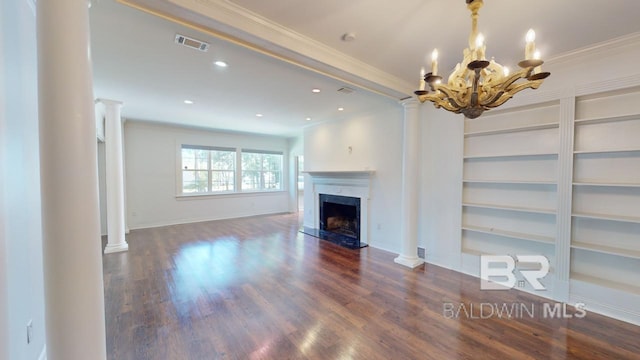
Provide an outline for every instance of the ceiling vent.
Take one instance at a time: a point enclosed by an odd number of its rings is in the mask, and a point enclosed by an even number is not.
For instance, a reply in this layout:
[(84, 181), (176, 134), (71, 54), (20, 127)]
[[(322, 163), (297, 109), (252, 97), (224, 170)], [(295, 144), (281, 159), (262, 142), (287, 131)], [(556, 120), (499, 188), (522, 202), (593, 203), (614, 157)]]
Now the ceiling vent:
[(210, 45), (210, 44), (206, 43), (202, 41), (191, 38), (183, 35), (177, 34), (176, 33), (175, 39), (175, 43), (178, 44), (194, 49), (205, 52), (207, 51)]
[(344, 94), (349, 94), (355, 91), (354, 89), (347, 87), (343, 87), (337, 90), (337, 91)]

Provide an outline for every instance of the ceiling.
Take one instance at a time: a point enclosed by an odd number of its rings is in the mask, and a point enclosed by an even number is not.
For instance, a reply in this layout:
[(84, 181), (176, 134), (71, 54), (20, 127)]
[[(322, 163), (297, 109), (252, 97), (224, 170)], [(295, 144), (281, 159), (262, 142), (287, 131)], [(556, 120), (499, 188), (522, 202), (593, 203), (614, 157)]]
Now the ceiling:
[[(417, 83), (420, 66), (428, 67), (427, 59), (434, 47), (439, 49), (441, 71), (453, 68), (467, 44), (470, 26), (469, 13), (463, 0), (401, 0), (395, 1), (353, 0), (346, 2), (342, 0), (305, 1), (292, 0), (129, 0), (131, 5), (144, 8), (163, 18), (111, 0), (93, 0), (90, 11), (95, 97), (123, 101), (122, 116), (129, 119), (172, 123), (208, 128), (286, 136), (301, 135), (303, 127), (320, 122), (373, 114), (409, 95)], [(574, 0), (538, 0), (534, 2), (521, 0), (487, 0), (480, 13), (479, 26), (487, 41), (487, 55), (506, 65), (516, 64), (524, 55), (524, 35), (530, 27), (537, 31), (536, 45), (546, 60), (589, 46), (625, 36), (637, 36), (640, 31), (640, 1), (632, 0)], [(174, 39), (176, 34), (186, 35), (212, 44), (206, 53), (176, 45)], [(225, 60), (229, 67), (223, 68), (212, 65), (215, 60)], [(353, 33), (356, 39), (346, 42), (341, 39), (344, 33)], [(356, 90), (349, 94), (336, 91), (345, 86)]]

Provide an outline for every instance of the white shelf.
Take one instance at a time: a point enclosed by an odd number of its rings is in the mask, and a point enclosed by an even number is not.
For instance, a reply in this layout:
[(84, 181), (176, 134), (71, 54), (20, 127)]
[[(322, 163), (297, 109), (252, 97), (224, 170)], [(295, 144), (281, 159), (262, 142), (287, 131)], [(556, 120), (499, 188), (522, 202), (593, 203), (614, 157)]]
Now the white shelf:
[(636, 152), (640, 152), (640, 148), (631, 148), (627, 149), (612, 149), (590, 150), (580, 150), (574, 151), (574, 154), (588, 154), (609, 153), (621, 153)]
[(573, 185), (576, 186), (581, 186), (602, 187), (636, 187), (640, 188), (640, 183), (611, 183), (589, 182), (574, 182)]
[(507, 128), (497, 129), (490, 130), (476, 131), (465, 133), (465, 137), (488, 135), (500, 134), (517, 132), (535, 130), (539, 130), (553, 128), (559, 128), (559, 122), (555, 122), (553, 123), (537, 124)]
[(490, 180), (468, 179), (463, 180), (464, 183), (497, 184), (511, 184), (534, 185), (556, 185), (556, 181), (540, 181), (518, 180)]
[(570, 279), (605, 287), (622, 291), (626, 292), (630, 292), (635, 294), (640, 295), (640, 287), (627, 284), (604, 279), (588, 275), (577, 273), (570, 273)]
[(607, 246), (587, 243), (577, 242), (572, 242), (571, 247), (574, 248), (589, 251), (619, 256), (637, 259), (640, 259), (640, 251), (636, 250), (630, 250)]
[(555, 210), (551, 209), (544, 209), (523, 207), (503, 205), (491, 204), (469, 203), (463, 203), (462, 205), (465, 207), (470, 207), (481, 208), (502, 210), (522, 212), (534, 213), (555, 215)]
[(522, 157), (557, 157), (559, 153), (555, 152), (551, 153), (552, 152), (543, 152), (539, 153), (526, 153), (504, 154), (497, 154), (475, 155), (465, 155), (463, 159), (473, 159), (494, 158), (499, 158)]
[(600, 117), (580, 119), (577, 119), (573, 122), (576, 124), (588, 124), (603, 123), (621, 121), (636, 120), (640, 120), (640, 114), (629, 114), (625, 115), (606, 117)]
[(462, 228), (464, 230), (477, 232), (481, 233), (501, 236), (511, 238), (524, 240), (547, 244), (554, 244), (555, 240), (553, 237), (531, 234), (516, 232), (509, 231), (491, 228), (482, 227), (469, 225), (463, 225)]
[(309, 170), (307, 171), (302, 171), (303, 174), (308, 174), (312, 176), (331, 177), (338, 177), (359, 176), (370, 176), (375, 174), (375, 170), (323, 170), (315, 171)]
[(603, 220), (618, 221), (623, 222), (640, 223), (640, 217), (636, 217), (617, 215), (602, 214), (584, 213), (575, 213), (571, 216), (576, 217), (587, 218)]

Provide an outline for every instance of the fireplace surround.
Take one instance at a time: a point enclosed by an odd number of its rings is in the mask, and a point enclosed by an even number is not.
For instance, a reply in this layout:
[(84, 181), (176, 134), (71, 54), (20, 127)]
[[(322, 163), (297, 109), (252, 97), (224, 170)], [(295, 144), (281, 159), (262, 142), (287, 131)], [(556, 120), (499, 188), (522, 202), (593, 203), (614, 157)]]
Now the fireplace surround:
[(374, 172), (368, 170), (364, 171), (305, 171), (310, 175), (313, 188), (313, 203), (310, 207), (313, 214), (309, 217), (305, 217), (305, 223), (302, 232), (330, 241), (349, 248), (360, 248), (368, 245), (369, 235), (368, 215), (370, 195), (370, 179)]

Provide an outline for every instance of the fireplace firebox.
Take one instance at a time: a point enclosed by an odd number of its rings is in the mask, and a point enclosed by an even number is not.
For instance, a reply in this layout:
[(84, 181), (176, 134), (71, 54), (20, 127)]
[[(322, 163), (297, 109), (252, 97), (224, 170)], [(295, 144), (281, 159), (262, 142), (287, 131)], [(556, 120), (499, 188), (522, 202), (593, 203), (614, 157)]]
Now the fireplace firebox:
[(332, 241), (344, 246), (352, 248), (359, 248), (364, 246), (360, 241), (361, 235), (360, 227), (361, 205), (359, 198), (345, 196), (325, 194), (319, 194), (319, 234), (324, 239)]

